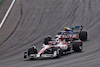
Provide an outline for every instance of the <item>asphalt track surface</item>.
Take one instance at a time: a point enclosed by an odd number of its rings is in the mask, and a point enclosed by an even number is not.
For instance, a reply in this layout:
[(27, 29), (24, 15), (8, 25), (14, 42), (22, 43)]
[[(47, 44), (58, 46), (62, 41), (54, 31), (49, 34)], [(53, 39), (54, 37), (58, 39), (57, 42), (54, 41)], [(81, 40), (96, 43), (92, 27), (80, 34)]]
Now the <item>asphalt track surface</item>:
[[(0, 67), (100, 67), (100, 26), (100, 0), (16, 0), (16, 2), (4, 25), (2, 29), (0, 29)], [(83, 42), (83, 48), (84, 46), (83, 52), (79, 53), (75, 53), (66, 55), (61, 57), (62, 58), (54, 59), (50, 59), (34, 60), (30, 60), (24, 61), (23, 56), (24, 51), (25, 51), (30, 47), (34, 45), (38, 47), (39, 49), (41, 48), (44, 37), (45, 37), (49, 34), (53, 36), (59, 31), (63, 30), (64, 26), (67, 26), (65, 25), (72, 26), (78, 25), (82, 25), (84, 26), (84, 30), (87, 30), (88, 32), (88, 40)]]

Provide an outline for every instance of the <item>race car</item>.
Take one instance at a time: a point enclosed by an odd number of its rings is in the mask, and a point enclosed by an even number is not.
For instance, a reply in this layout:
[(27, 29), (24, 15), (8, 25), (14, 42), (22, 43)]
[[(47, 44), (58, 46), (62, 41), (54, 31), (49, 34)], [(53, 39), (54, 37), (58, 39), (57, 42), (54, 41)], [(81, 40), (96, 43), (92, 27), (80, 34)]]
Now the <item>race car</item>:
[(24, 58), (31, 58), (29, 59), (34, 58), (48, 58), (46, 57), (51, 58), (58, 58), (62, 55), (64, 54), (71, 53), (74, 51), (75, 52), (81, 52), (83, 48), (82, 45), (82, 41), (80, 40), (76, 40), (74, 41), (70, 39), (72, 38), (73, 40), (73, 36), (69, 39), (68, 40), (69, 37), (61, 35), (56, 35), (56, 39), (51, 41), (48, 41), (48, 44), (43, 44), (42, 49), (38, 51), (37, 50), (37, 49), (34, 45), (32, 48), (28, 49), (28, 51), (24, 53)]
[[(80, 39), (83, 41), (86, 41), (88, 36), (86, 29), (84, 32), (83, 30), (83, 26), (76, 26), (74, 27), (70, 27), (72, 28), (66, 27), (63, 29), (66, 31), (61, 31), (57, 34), (62, 35), (67, 35), (65, 34), (69, 32), (70, 33), (73, 35), (71, 36), (75, 36), (77, 37), (73, 39), (77, 39), (75, 40)], [(67, 32), (67, 31), (68, 31), (68, 32)]]
[(24, 58), (34, 59), (35, 58), (49, 58), (47, 57), (51, 58), (56, 57), (60, 57), (61, 53), (60, 55), (60, 48), (56, 47), (55, 47), (52, 45), (46, 45), (38, 52), (37, 53), (37, 49), (31, 48), (27, 50), (29, 51), (24, 53)]

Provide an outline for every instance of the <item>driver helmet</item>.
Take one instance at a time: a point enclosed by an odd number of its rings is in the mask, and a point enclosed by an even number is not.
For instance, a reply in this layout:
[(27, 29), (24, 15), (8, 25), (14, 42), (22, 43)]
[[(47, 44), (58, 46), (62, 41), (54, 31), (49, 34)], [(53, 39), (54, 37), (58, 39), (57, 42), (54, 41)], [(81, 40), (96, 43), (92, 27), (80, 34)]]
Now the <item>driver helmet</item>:
[(47, 36), (51, 38), (51, 35), (49, 35)]
[(54, 43), (53, 41), (52, 45), (56, 45), (55, 41)]
[(55, 38), (60, 38), (60, 35), (56, 35)]
[(73, 29), (66, 27), (63, 29), (66, 31), (71, 31)]
[(36, 46), (31, 47), (34, 49), (36, 49)]

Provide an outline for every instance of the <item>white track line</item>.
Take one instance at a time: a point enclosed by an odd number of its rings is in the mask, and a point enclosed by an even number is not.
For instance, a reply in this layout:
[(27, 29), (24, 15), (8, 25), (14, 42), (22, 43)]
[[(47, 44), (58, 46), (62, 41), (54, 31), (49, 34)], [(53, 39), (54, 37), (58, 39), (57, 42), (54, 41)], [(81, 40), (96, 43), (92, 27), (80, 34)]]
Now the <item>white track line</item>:
[(1, 29), (6, 19), (12, 8), (16, 0), (13, 0), (11, 4), (4, 17), (0, 24), (0, 29)]

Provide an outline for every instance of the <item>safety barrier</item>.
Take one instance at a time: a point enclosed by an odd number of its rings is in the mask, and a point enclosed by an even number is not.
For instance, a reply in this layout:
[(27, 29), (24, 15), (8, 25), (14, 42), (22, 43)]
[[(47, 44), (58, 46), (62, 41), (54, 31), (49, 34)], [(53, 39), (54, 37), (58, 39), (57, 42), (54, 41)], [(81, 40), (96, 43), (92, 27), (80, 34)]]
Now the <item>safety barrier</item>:
[(1, 4), (3, 0), (0, 0), (0, 4)]

